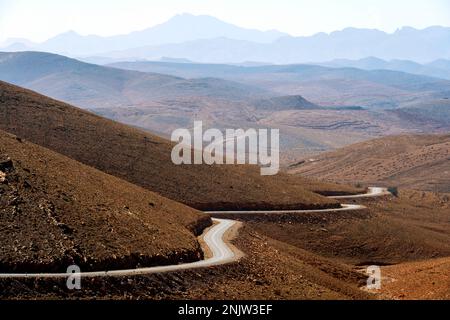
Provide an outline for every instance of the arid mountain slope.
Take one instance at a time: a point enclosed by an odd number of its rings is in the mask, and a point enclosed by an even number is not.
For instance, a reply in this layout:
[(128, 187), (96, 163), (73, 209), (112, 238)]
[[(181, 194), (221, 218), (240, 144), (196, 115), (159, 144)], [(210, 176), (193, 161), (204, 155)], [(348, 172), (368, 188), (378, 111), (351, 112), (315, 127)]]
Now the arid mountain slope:
[(157, 72), (184, 77), (202, 77), (213, 76), (257, 86), (274, 92), (278, 95), (301, 95), (306, 99), (320, 105), (327, 106), (361, 106), (373, 108), (394, 108), (415, 102), (429, 101), (429, 99), (447, 97), (450, 90), (450, 81), (441, 79), (387, 70), (378, 70), (370, 71), (353, 68), (333, 68), (311, 65), (273, 65), (249, 67), (210, 64), (145, 62), (124, 62), (113, 64), (114, 67), (145, 72)]
[(238, 263), (209, 268), (143, 276), (98, 278), (82, 282), (83, 290), (67, 290), (65, 279), (21, 280), (0, 279), (0, 296), (4, 299), (111, 299), (118, 300), (129, 299), (152, 300), (171, 299), (226, 300), (232, 299), (245, 300), (266, 299), (313, 300), (369, 299), (375, 297), (359, 289), (366, 279), (364, 274), (359, 273), (350, 266), (327, 259), (271, 238), (245, 225), (239, 231), (239, 236), (232, 242), (247, 255)]
[[(174, 129), (192, 127), (195, 120), (200, 120), (209, 128), (280, 128), (281, 138), (282, 163), (286, 164), (299, 157), (336, 148), (386, 135), (401, 134), (443, 133), (448, 126), (449, 115), (443, 117), (443, 108), (437, 109), (435, 104), (445, 102), (450, 90), (450, 81), (388, 71), (367, 71), (355, 69), (337, 69), (305, 65), (243, 67), (226, 65), (206, 65), (175, 63), (163, 65), (143, 62), (124, 66), (130, 68), (134, 67), (145, 72), (93, 65), (59, 55), (35, 52), (0, 53), (0, 80), (6, 81), (94, 112), (105, 117), (169, 137)], [(409, 107), (401, 112), (383, 109), (400, 107)], [(171, 75), (149, 72), (154, 67), (156, 72), (166, 72)], [(422, 112), (416, 112), (413, 106), (420, 106)]]
[(312, 103), (305, 99), (301, 96), (297, 95), (293, 95), (289, 96), (285, 96), (275, 97), (267, 99), (260, 99), (251, 103), (257, 110), (275, 111), (288, 110), (298, 110), (321, 109), (321, 107)]
[(85, 108), (114, 107), (147, 104), (155, 101), (194, 97), (221, 99), (235, 101), (255, 97), (267, 96), (267, 92), (262, 89), (212, 77), (188, 79), (155, 73), (145, 73), (100, 66), (86, 63), (59, 55), (37, 52), (0, 53), (0, 80), (11, 83), (34, 90), (51, 97)]
[(440, 99), (436, 99), (424, 102), (418, 103), (414, 103), (407, 106), (394, 111), (399, 117), (409, 120), (413, 123), (419, 119), (422, 119), (422, 121), (429, 121), (442, 124), (440, 125), (448, 131), (450, 127), (450, 93), (447, 96)]
[(381, 297), (385, 299), (414, 300), (450, 300), (450, 258), (448, 258), (434, 259), (391, 266), (382, 268), (382, 273), (385, 279), (382, 286)]
[(245, 66), (209, 64), (154, 62), (124, 62), (111, 65), (114, 67), (145, 72), (157, 72), (184, 77), (200, 77), (213, 76), (263, 88), (272, 92), (276, 97), (245, 101), (238, 104), (224, 101), (204, 101), (192, 100), (183, 102), (175, 101), (161, 105), (152, 104), (122, 108), (112, 108), (97, 110), (100, 114), (118, 121), (167, 134), (173, 125), (167, 121), (168, 116), (178, 124), (192, 123), (192, 119), (196, 117), (214, 127), (232, 124), (243, 127), (266, 127), (280, 129), (281, 135), (282, 160), (284, 164), (292, 162), (297, 158), (346, 146), (351, 144), (389, 135), (434, 133), (441, 134), (449, 130), (450, 116), (446, 107), (450, 90), (450, 81), (387, 70), (368, 71), (351, 68), (329, 68), (311, 65), (279, 65)]
[(0, 128), (65, 155), (110, 174), (114, 175), (170, 198), (199, 209), (293, 208), (328, 207), (336, 207), (338, 203), (320, 196), (305, 189), (309, 183), (304, 179), (283, 174), (267, 177), (261, 176), (259, 168), (255, 166), (217, 166), (195, 165), (175, 166), (171, 160), (172, 143), (142, 131), (111, 121), (21, 88), (0, 82)]
[(337, 214), (330, 214), (326, 213), (286, 217), (275, 219), (262, 218), (258, 220), (249, 221), (247, 224), (266, 235), (278, 240), (282, 241), (320, 255), (357, 266), (376, 265), (388, 265), (450, 256), (450, 194), (440, 194), (428, 192), (401, 189), (397, 197), (389, 196), (379, 198), (357, 199), (356, 203), (365, 205), (368, 209), (363, 211)]
[(325, 153), (311, 159), (306, 159), (290, 169), (290, 173), (318, 178), (322, 180), (337, 181), (352, 183), (374, 184), (388, 186), (396, 186), (411, 189), (445, 192), (450, 192), (450, 135), (405, 135), (378, 139), (349, 146), (330, 153)]
[(177, 263), (183, 261), (194, 261), (202, 258), (202, 252), (194, 234), (200, 231), (211, 223), (209, 217), (195, 210), (73, 160), (0, 130), (0, 211), (2, 218), (0, 222), (1, 247), (0, 252), (0, 272), (65, 272), (68, 266), (77, 263), (84, 271), (123, 268), (134, 268), (139, 265), (146, 266)]

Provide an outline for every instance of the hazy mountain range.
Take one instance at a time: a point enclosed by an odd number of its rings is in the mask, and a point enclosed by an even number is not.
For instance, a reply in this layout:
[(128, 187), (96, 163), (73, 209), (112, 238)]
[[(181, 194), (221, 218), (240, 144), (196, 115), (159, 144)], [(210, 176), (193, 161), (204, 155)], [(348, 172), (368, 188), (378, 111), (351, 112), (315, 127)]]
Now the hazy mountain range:
[(212, 77), (190, 79), (155, 73), (147, 73), (124, 70), (84, 63), (80, 61), (62, 56), (48, 53), (34, 52), (0, 53), (0, 79), (4, 81), (25, 87), (64, 101), (86, 108), (128, 106), (168, 99), (174, 99), (191, 97), (202, 98), (226, 99), (230, 101), (236, 101), (271, 95), (265, 90), (252, 86)]
[(189, 14), (184, 14), (175, 16), (165, 23), (140, 31), (133, 32), (129, 34), (109, 37), (103, 37), (94, 35), (82, 36), (73, 31), (69, 31), (54, 37), (42, 43), (35, 44), (23, 39), (16, 39), (8, 40), (6, 44), (9, 47), (2, 49), (5, 51), (25, 46), (29, 49), (71, 55), (71, 56), (92, 55), (112, 51), (129, 49), (139, 47), (145, 45), (159, 45), (171, 43), (182, 43), (195, 40), (204, 39), (211, 39), (219, 37), (226, 37), (231, 39), (252, 41), (256, 43), (269, 43), (288, 35), (274, 30), (264, 32), (256, 30), (241, 28), (219, 20), (213, 17), (204, 15), (196, 16)]
[(83, 108), (89, 109), (109, 118), (167, 136), (174, 130), (180, 128), (190, 128), (195, 120), (202, 120), (206, 126), (222, 129), (227, 128), (276, 128), (281, 130), (281, 145), (285, 162), (289, 162), (301, 155), (332, 149), (352, 143), (388, 134), (408, 133), (445, 132), (450, 124), (450, 81), (436, 78), (387, 70), (364, 70), (352, 68), (337, 68), (309, 65), (273, 65), (251, 66), (158, 62), (133, 62), (102, 66), (86, 63), (55, 54), (34, 52), (0, 53), (0, 80), (22, 86)]
[(359, 106), (379, 109), (404, 107), (439, 98), (450, 98), (450, 81), (435, 78), (388, 70), (366, 70), (351, 68), (337, 68), (309, 65), (273, 65), (249, 67), (228, 65), (182, 63), (144, 62), (116, 63), (110, 66), (102, 66), (86, 63), (55, 54), (34, 52), (20, 52), (18, 53), (0, 53), (0, 80), (5, 81), (41, 92), (52, 97), (87, 108), (106, 107), (120, 107), (146, 104), (150, 102), (171, 101), (182, 99), (203, 99), (232, 102), (247, 102), (256, 99), (280, 96), (300, 95), (316, 104), (324, 106)]
[(450, 94), (450, 81), (431, 77), (390, 70), (367, 70), (345, 67), (328, 67), (304, 64), (288, 65), (269, 65), (249, 67), (220, 64), (209, 64), (150, 62), (139, 61), (141, 62), (126, 62), (111, 64), (110, 66), (125, 69), (144, 72), (161, 73), (186, 78), (192, 78), (217, 77), (263, 88), (279, 95), (300, 95), (317, 104), (325, 106), (361, 106), (369, 108), (395, 108), (408, 106), (422, 102), (431, 98), (448, 98)]
[(356, 60), (338, 59), (329, 62), (315, 63), (318, 65), (340, 68), (347, 67), (368, 70), (388, 70), (399, 71), (413, 74), (422, 75), (446, 79), (450, 79), (450, 60), (440, 59), (429, 63), (421, 64), (408, 60), (395, 60), (387, 61), (373, 57)]
[(241, 28), (209, 16), (198, 16), (183, 14), (174, 17), (167, 22), (148, 29), (127, 34), (109, 37), (102, 37), (93, 35), (83, 36), (72, 31), (61, 34), (42, 43), (35, 44), (23, 39), (11, 39), (4, 43), (2, 51), (18, 51), (31, 50), (57, 53), (75, 57), (103, 59), (103, 61), (144, 59), (149, 60), (157, 60), (162, 57), (214, 63), (239, 63), (250, 61), (284, 64), (318, 61), (329, 61), (337, 59), (348, 59), (355, 60), (372, 56), (387, 60), (399, 59), (425, 63), (440, 59), (450, 59), (450, 28), (435, 26), (420, 30), (409, 27), (402, 28), (391, 34), (376, 30), (349, 28), (328, 34), (322, 33), (304, 37), (294, 37), (278, 31), (261, 31)]

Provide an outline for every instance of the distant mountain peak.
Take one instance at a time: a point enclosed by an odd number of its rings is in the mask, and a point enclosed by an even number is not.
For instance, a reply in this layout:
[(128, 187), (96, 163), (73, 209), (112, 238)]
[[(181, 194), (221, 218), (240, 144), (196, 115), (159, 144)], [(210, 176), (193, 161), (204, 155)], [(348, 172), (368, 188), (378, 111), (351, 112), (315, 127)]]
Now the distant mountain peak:
[(288, 64), (305, 63), (313, 61), (331, 61), (337, 59), (357, 60), (370, 56), (377, 57), (387, 61), (394, 60), (409, 60), (423, 64), (439, 59), (450, 59), (450, 27), (433, 26), (420, 30), (410, 27), (404, 27), (392, 33), (389, 33), (374, 29), (349, 27), (342, 30), (329, 33), (320, 33), (310, 36), (294, 37), (276, 30), (264, 31), (248, 28), (243, 28), (209, 15), (196, 15), (189, 13), (180, 13), (163, 23), (140, 31), (109, 37), (91, 36), (83, 36), (72, 30), (59, 35), (41, 44), (29, 46), (15, 44), (9, 50), (22, 49), (51, 52), (85, 59), (97, 56), (109, 59), (128, 60), (153, 60), (162, 57), (173, 57), (207, 63), (239, 63), (243, 61), (265, 61), (277, 64)]
[(404, 26), (396, 30), (397, 31), (393, 34), (407, 34), (417, 32), (418, 30), (412, 27), (406, 26)]
[(73, 30), (69, 30), (67, 31), (56, 36), (56, 37), (69, 36), (79, 36), (81, 35), (77, 33), (77, 32)]
[(209, 15), (196, 15), (189, 13), (182, 13), (176, 15), (167, 21), (168, 22), (178, 19), (208, 19), (218, 21), (219, 21), (223, 22), (217, 18), (214, 17)]

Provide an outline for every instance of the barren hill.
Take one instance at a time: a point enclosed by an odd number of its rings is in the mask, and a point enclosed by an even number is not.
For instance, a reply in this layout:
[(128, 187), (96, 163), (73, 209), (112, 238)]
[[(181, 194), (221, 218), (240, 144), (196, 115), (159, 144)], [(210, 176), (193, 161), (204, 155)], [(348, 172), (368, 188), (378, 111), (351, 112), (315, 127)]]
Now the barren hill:
[(288, 110), (300, 110), (317, 109), (321, 109), (321, 107), (310, 102), (299, 95), (293, 95), (289, 96), (285, 96), (275, 97), (267, 99), (260, 99), (251, 104), (259, 110), (275, 111)]
[[(443, 133), (448, 126), (449, 117), (444, 108), (435, 108), (436, 102), (446, 101), (450, 87), (450, 81), (383, 70), (378, 72), (346, 68), (335, 69), (308, 65), (301, 65), (244, 67), (225, 65), (207, 65), (176, 63), (157, 64), (146, 62), (113, 66), (139, 70), (127, 70), (90, 64), (58, 55), (35, 52), (0, 53), (0, 79), (38, 92), (45, 95), (92, 111), (107, 118), (169, 137), (172, 131), (179, 128), (190, 128), (195, 120), (202, 120), (209, 128), (280, 128), (281, 136), (282, 162), (285, 164), (305, 155), (334, 149), (385, 135), (402, 134)], [(384, 108), (395, 108), (406, 107), (401, 110), (384, 110)], [(421, 106), (418, 112), (413, 106)]]
[(397, 186), (405, 188), (433, 191), (450, 192), (450, 135), (405, 135), (378, 139), (349, 146), (330, 153), (326, 153), (312, 159), (307, 159), (302, 163), (291, 168), (290, 172), (295, 174), (319, 178), (324, 180), (392, 186)]
[[(304, 179), (282, 174), (276, 176), (266, 177), (261, 176), (259, 168), (255, 166), (214, 166), (198, 165), (176, 166), (171, 162), (171, 153), (173, 144), (149, 133), (114, 122), (21, 88), (0, 82), (0, 128), (72, 158), (76, 160), (175, 200), (199, 209), (246, 209), (336, 207), (337, 202), (322, 197), (305, 189), (311, 183)], [(314, 185), (314, 190), (320, 190), (320, 186)]]
[(146, 266), (177, 263), (183, 261), (194, 261), (202, 258), (202, 252), (194, 234), (210, 224), (210, 218), (193, 209), (160, 196), (154, 193), (85, 165), (47, 149), (25, 141), (0, 130), (0, 211), (2, 218), (0, 222), (1, 233), (0, 272), (65, 272), (69, 265), (78, 264), (83, 271), (122, 268), (134, 268), (139, 265)]
[(446, 80), (389, 70), (376, 70), (370, 71), (353, 68), (331, 68), (314, 65), (270, 65), (249, 67), (211, 64), (190, 64), (150, 62), (124, 62), (110, 65), (118, 68), (146, 72), (157, 72), (184, 77), (203, 77), (214, 76), (264, 88), (278, 95), (301, 95), (306, 99), (320, 105), (327, 106), (361, 106), (380, 109), (385, 108), (395, 108), (415, 102), (419, 103), (447, 96), (450, 89), (450, 82)]
[(166, 99), (172, 100), (182, 97), (198, 97), (230, 100), (235, 101), (255, 97), (266, 96), (267, 92), (263, 89), (211, 77), (205, 77), (194, 79), (188, 79), (155, 73), (145, 73), (100, 66), (86, 63), (59, 55), (39, 52), (0, 53), (0, 80), (4, 81), (37, 91), (48, 96), (85, 108), (112, 107), (138, 105)]

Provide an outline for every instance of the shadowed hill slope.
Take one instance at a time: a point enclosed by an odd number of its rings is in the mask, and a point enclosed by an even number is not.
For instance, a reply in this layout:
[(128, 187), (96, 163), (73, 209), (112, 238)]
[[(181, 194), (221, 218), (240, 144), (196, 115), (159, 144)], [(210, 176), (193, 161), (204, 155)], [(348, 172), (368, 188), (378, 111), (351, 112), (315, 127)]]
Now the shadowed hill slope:
[(74, 264), (79, 265), (83, 271), (95, 271), (179, 263), (183, 261), (195, 261), (202, 258), (202, 252), (194, 234), (210, 224), (209, 217), (193, 209), (85, 165), (47, 149), (28, 142), (0, 130), (0, 226), (0, 236), (2, 245), (0, 251), (0, 272), (66, 272), (67, 267)]
[(305, 189), (309, 183), (303, 179), (281, 174), (276, 176), (266, 177), (261, 176), (259, 168), (255, 166), (215, 166), (199, 165), (175, 166), (171, 160), (172, 143), (148, 133), (114, 122), (21, 88), (0, 82), (0, 128), (72, 158), (76, 160), (175, 200), (199, 209), (274, 209), (336, 207), (338, 203), (320, 196)]
[(297, 95), (290, 96), (285, 96), (275, 97), (267, 99), (259, 99), (251, 104), (258, 110), (276, 111), (285, 110), (298, 110), (321, 109), (321, 107), (312, 103), (301, 96)]

